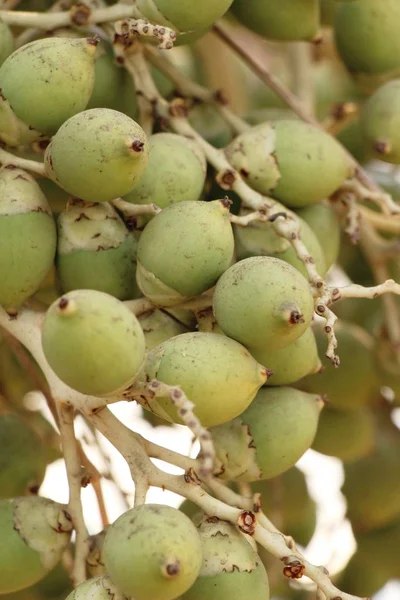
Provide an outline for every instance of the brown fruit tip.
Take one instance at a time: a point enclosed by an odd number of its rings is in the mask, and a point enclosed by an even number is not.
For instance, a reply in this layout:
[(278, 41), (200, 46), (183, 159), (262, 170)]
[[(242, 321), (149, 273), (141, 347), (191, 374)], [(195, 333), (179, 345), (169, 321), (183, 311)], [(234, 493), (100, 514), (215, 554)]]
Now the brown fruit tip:
[(303, 314), (301, 313), (297, 310), (292, 310), (290, 314), (289, 323), (294, 325), (297, 324), (303, 323), (305, 322)]
[(77, 313), (78, 308), (76, 302), (64, 296), (59, 299), (57, 306), (57, 311), (59, 315), (64, 316), (72, 316)]
[(139, 153), (143, 152), (145, 143), (139, 140), (134, 140), (131, 144), (131, 148), (134, 152)]
[(170, 578), (176, 577), (176, 576), (180, 574), (181, 569), (179, 560), (175, 560), (172, 562), (167, 562), (162, 568), (162, 573), (165, 577)]
[(374, 148), (376, 152), (383, 155), (387, 155), (391, 153), (392, 147), (391, 143), (387, 140), (386, 140), (380, 139), (382, 140), (376, 140), (374, 143)]

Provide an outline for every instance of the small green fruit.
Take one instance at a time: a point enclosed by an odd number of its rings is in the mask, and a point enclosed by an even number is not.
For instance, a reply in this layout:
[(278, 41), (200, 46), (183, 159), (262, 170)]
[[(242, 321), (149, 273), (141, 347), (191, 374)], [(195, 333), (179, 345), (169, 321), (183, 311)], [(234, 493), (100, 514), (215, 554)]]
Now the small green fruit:
[(321, 397), (287, 387), (262, 388), (247, 410), (231, 422), (210, 429), (217, 457), (215, 474), (223, 479), (242, 481), (253, 481), (273, 478), (291, 468), (311, 446), (317, 430), (319, 415), (324, 403)]
[(173, 337), (187, 332), (189, 328), (165, 312), (160, 310), (154, 310), (143, 314), (138, 317), (139, 322), (144, 334), (147, 350), (151, 350), (162, 343)]
[[(146, 375), (150, 380), (155, 378), (167, 384), (180, 386), (195, 406), (194, 413), (200, 420), (203, 426), (207, 427), (229, 421), (244, 411), (249, 405), (267, 378), (267, 370), (257, 363), (245, 348), (233, 340), (217, 334), (197, 332), (179, 335), (164, 342), (148, 354), (146, 366)], [(144, 408), (150, 408), (156, 414), (167, 420), (182, 423), (170, 398), (158, 397), (143, 404)]]
[(214, 517), (209, 518), (205, 517), (200, 524), (198, 529), (202, 543), (203, 562), (198, 578), (192, 587), (182, 596), (182, 600), (249, 600), (270, 600), (268, 576), (259, 556), (241, 532), (232, 524), (219, 520)]
[(69, 202), (67, 207), (58, 217), (58, 247), (56, 265), (60, 285), (63, 292), (79, 289), (92, 289), (104, 292), (123, 300), (135, 298), (140, 295), (136, 282), (136, 258), (137, 242), (133, 234), (128, 231), (125, 225), (113, 207), (107, 203), (98, 203), (94, 204), (75, 199)]
[(12, 33), (8, 25), (1, 20), (0, 21), (0, 67), (6, 59), (14, 50), (14, 41)]
[(282, 0), (278, 3), (274, 0), (235, 0), (232, 7), (232, 11), (242, 24), (259, 34), (268, 39), (284, 41), (305, 40), (312, 40), (317, 37), (319, 26), (319, 5), (318, 0)]
[[(340, 246), (340, 238), (341, 232), (339, 220), (334, 210), (330, 204), (326, 203), (317, 203), (298, 210), (297, 213), (300, 218), (307, 223), (317, 238), (324, 254), (326, 271), (338, 260)], [(307, 243), (306, 239), (301, 236), (312, 256), (315, 257)]]
[(110, 578), (122, 593), (137, 600), (174, 600), (189, 589), (198, 576), (202, 562), (202, 546), (198, 532), (189, 518), (177, 509), (162, 505), (147, 504), (135, 507), (122, 515), (107, 529), (103, 552), (105, 565)]
[(113, 584), (107, 576), (97, 576), (82, 583), (69, 594), (66, 600), (127, 600), (123, 595)]
[(135, 204), (145, 204), (154, 203), (163, 209), (172, 204), (185, 201), (193, 201), (199, 199), (203, 189), (206, 175), (206, 161), (201, 149), (190, 139), (171, 133), (159, 133), (149, 137), (149, 160), (140, 180), (133, 190), (124, 199)]
[(240, 261), (225, 272), (217, 283), (214, 296), (214, 313), (218, 324), (225, 334), (247, 346), (257, 348), (268, 347), (270, 351), (284, 347), (294, 342), (306, 331), (312, 319), (314, 304), (309, 284), (299, 271), (287, 263), (279, 259), (270, 257), (255, 257)]
[(94, 79), (94, 58), (97, 42), (90, 39), (68, 39), (51, 37), (33, 41), (18, 49), (9, 56), (0, 68), (1, 93), (8, 101), (16, 116), (29, 126), (47, 135), (52, 135), (69, 118), (85, 109), (93, 89)]
[(362, 408), (352, 411), (336, 411), (328, 407), (322, 413), (320, 419), (316, 436), (312, 446), (313, 449), (323, 454), (336, 457), (344, 462), (348, 462), (356, 460), (368, 454), (373, 450), (375, 443), (375, 429), (373, 416), (368, 409)]
[(143, 293), (153, 302), (162, 306), (169, 306), (180, 303), (182, 299), (200, 294), (212, 287), (232, 262), (234, 247), (234, 240), (229, 217), (229, 210), (220, 200), (212, 202), (182, 202), (170, 206), (154, 217), (144, 230), (139, 240), (138, 249), (138, 263), (137, 282)]
[(131, 191), (146, 165), (148, 156), (148, 145), (145, 133), (137, 123), (122, 113), (109, 109), (97, 108), (81, 112), (65, 122), (52, 139), (45, 152), (45, 165), (49, 176), (61, 187), (74, 196), (90, 202), (104, 202), (117, 198)]
[(93, 290), (77, 290), (64, 295), (51, 305), (45, 316), (42, 331), (42, 341), (44, 353), (51, 367), (64, 383), (84, 394), (99, 396), (109, 396), (123, 389), (133, 382), (143, 364), (145, 353), (145, 342), (142, 330), (135, 316), (122, 302), (107, 294)]
[(372, 152), (379, 159), (386, 162), (396, 164), (400, 164), (400, 136), (398, 132), (400, 125), (400, 78), (381, 86), (366, 103), (364, 106), (361, 119), (361, 124), (364, 136)]
[(53, 568), (58, 562), (69, 541), (72, 527), (71, 518), (63, 506), (43, 497), (24, 497), (11, 500), (0, 500), (0, 562), (1, 566), (0, 595), (24, 589), (32, 585), (45, 576), (46, 572)]
[(11, 313), (15, 312), (31, 295), (35, 293), (53, 264), (56, 247), (56, 227), (47, 201), (33, 177), (25, 171), (12, 167), (2, 167), (0, 171), (0, 282), (0, 304)]
[(273, 374), (268, 380), (266, 385), (272, 386), (287, 385), (292, 384), (306, 376), (318, 372), (323, 367), (319, 357), (315, 336), (310, 326), (296, 341), (283, 348), (270, 351), (267, 345), (262, 348), (250, 348), (251, 354), (260, 364), (267, 365)]

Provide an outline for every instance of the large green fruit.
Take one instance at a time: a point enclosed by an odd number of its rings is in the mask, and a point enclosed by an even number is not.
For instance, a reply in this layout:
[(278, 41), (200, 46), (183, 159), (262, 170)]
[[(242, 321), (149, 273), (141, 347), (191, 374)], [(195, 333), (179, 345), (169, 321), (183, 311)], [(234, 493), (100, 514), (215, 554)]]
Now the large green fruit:
[(0, 66), (13, 51), (14, 49), (14, 41), (12, 33), (8, 25), (0, 20)]
[(195, 527), (188, 517), (175, 508), (162, 505), (149, 504), (136, 507), (126, 512), (109, 527), (106, 534), (103, 551), (104, 562), (110, 578), (123, 594), (136, 600), (173, 600), (188, 590), (197, 578), (202, 564), (202, 547), (200, 537)]
[(278, 529), (294, 538), (295, 542), (305, 546), (310, 542), (315, 530), (317, 519), (317, 510), (315, 501), (310, 496), (305, 475), (298, 468), (294, 467), (273, 479), (257, 482), (252, 485), (252, 490), (261, 494), (262, 508)]
[(117, 299), (105, 293), (93, 290), (77, 290), (64, 295), (51, 305), (45, 316), (42, 331), (42, 339), (43, 349), (50, 366), (64, 383), (84, 394), (99, 396), (109, 396), (128, 386), (137, 376), (145, 358), (145, 342), (143, 332), (134, 314)]
[(22, 496), (32, 491), (37, 491), (43, 480), (46, 468), (46, 460), (45, 449), (39, 436), (21, 417), (16, 414), (10, 413), (0, 414), (0, 498), (9, 498)]
[(68, 595), (66, 600), (127, 600), (123, 594), (119, 591), (107, 576), (98, 576), (88, 580), (81, 584)]
[(0, 304), (11, 313), (16, 311), (31, 295), (35, 293), (53, 264), (56, 247), (56, 229), (49, 205), (39, 187), (31, 175), (20, 169), (9, 167), (2, 167), (0, 173)]
[(269, 587), (268, 576), (259, 556), (241, 532), (231, 524), (213, 517), (209, 518), (205, 517), (200, 524), (198, 528), (202, 544), (203, 561), (199, 575), (193, 586), (182, 596), (182, 600), (249, 600), (269, 600)]
[[(164, 342), (148, 354), (146, 366), (146, 378), (151, 379), (155, 378), (167, 384), (180, 386), (195, 405), (194, 413), (200, 420), (203, 426), (207, 427), (229, 421), (244, 411), (252, 401), (260, 387), (264, 384), (267, 378), (267, 370), (258, 364), (245, 348), (233, 340), (217, 334), (197, 332), (179, 335)], [(170, 421), (181, 422), (171, 399), (162, 397), (147, 401), (143, 404), (144, 408), (149, 408), (156, 414)]]
[(332, 409), (328, 405), (321, 415), (316, 436), (312, 446), (313, 449), (323, 454), (336, 457), (344, 462), (348, 462), (356, 460), (368, 454), (373, 450), (375, 442), (375, 431), (373, 415), (368, 409), (362, 408), (352, 411), (339, 411)]
[(180, 303), (183, 298), (198, 295), (215, 285), (218, 279), (228, 268), (232, 262), (234, 247), (234, 240), (227, 207), (220, 200), (208, 203), (195, 201), (178, 203), (170, 206), (154, 217), (144, 230), (139, 240), (138, 249), (138, 263), (137, 282), (143, 293), (156, 304), (166, 306)]
[(256, 360), (261, 364), (267, 366), (272, 372), (271, 378), (267, 380), (267, 385), (272, 386), (287, 385), (292, 384), (306, 376), (312, 374), (319, 372), (322, 366), (318, 353), (315, 337), (312, 329), (310, 326), (296, 341), (280, 349), (275, 349), (271, 351), (267, 345), (261, 348), (250, 348), (251, 353)]
[(237, 418), (227, 423), (210, 429), (216, 450), (217, 460), (215, 474), (224, 479), (242, 481), (253, 481), (273, 478), (291, 468), (311, 446), (317, 430), (319, 415), (324, 403), (321, 397), (288, 387), (262, 388), (248, 409)]
[(338, 342), (338, 351), (341, 361), (339, 369), (334, 369), (329, 359), (325, 357), (327, 342), (326, 335), (322, 324), (314, 328), (318, 349), (324, 368), (320, 373), (308, 377), (302, 381), (301, 386), (307, 391), (327, 395), (330, 406), (335, 409), (346, 410), (355, 410), (371, 402), (379, 390), (379, 386), (373, 352), (373, 339), (367, 331), (352, 323), (340, 321), (335, 325), (335, 331)]
[(23, 497), (10, 500), (0, 500), (0, 563), (1, 567), (0, 594), (4, 594), (20, 590), (30, 586), (38, 581), (57, 564), (69, 541), (72, 527), (71, 518), (63, 506), (43, 497)]
[(214, 296), (214, 313), (218, 324), (225, 334), (247, 346), (259, 348), (267, 347), (271, 351), (284, 347), (294, 342), (306, 331), (312, 319), (314, 304), (310, 287), (306, 279), (293, 267), (280, 259), (269, 257), (254, 257), (240, 261), (227, 270), (218, 281)]
[(400, 72), (400, 39), (398, 35), (400, 24), (400, 5), (397, 0), (359, 0), (352, 2), (341, 2), (336, 11), (334, 24), (336, 45), (342, 59), (348, 69), (365, 89), (377, 87), (384, 82), (397, 76)]
[[(299, 260), (293, 247), (289, 241), (278, 234), (275, 230), (272, 223), (268, 222), (266, 223), (258, 221), (252, 223), (245, 227), (236, 225), (234, 229), (235, 241), (236, 243), (235, 248), (237, 259), (240, 260), (254, 256), (273, 256), (287, 262), (296, 268), (307, 278), (308, 276), (306, 268), (303, 262)], [(296, 218), (299, 224), (299, 234), (309, 253), (313, 258), (320, 276), (324, 276), (326, 272), (325, 259), (320, 241), (318, 239), (316, 234), (302, 218), (295, 215), (289, 210), (279, 203), (274, 204), (274, 211), (279, 212), (283, 212)], [(242, 210), (241, 214), (246, 215), (250, 210)]]
[(400, 136), (399, 132), (400, 124), (400, 78), (387, 83), (378, 89), (370, 99), (365, 103), (362, 114), (361, 121), (363, 133), (370, 149), (380, 160), (395, 164), (400, 164)]
[(137, 0), (137, 7), (143, 15), (152, 21), (158, 24), (171, 27), (179, 31), (184, 32), (208, 28), (227, 11), (231, 5), (233, 0), (203, 0), (200, 4), (195, 0)]
[(117, 198), (131, 191), (146, 166), (148, 155), (148, 143), (145, 133), (137, 123), (122, 113), (110, 109), (96, 108), (81, 112), (64, 122), (45, 151), (45, 164), (48, 174), (58, 185), (74, 196), (90, 202), (104, 202)]
[(108, 203), (87, 203), (77, 199), (69, 201), (67, 208), (58, 216), (58, 244), (56, 265), (59, 282), (63, 292), (79, 289), (92, 289), (104, 292), (123, 300), (135, 298), (140, 295), (136, 282), (136, 256), (137, 244), (135, 236), (130, 233), (114, 208)]
[(138, 318), (139, 322), (144, 334), (147, 350), (151, 350), (160, 344), (173, 337), (188, 332), (188, 327), (164, 311), (156, 309), (142, 314)]
[(235, 0), (232, 7), (232, 11), (242, 24), (268, 39), (285, 41), (302, 40), (311, 40), (316, 37), (319, 29), (319, 5), (318, 0), (281, 0), (277, 2), (273, 0)]
[(19, 48), (8, 57), (0, 68), (1, 91), (17, 117), (31, 127), (47, 135), (52, 135), (69, 118), (85, 109), (93, 89), (94, 79), (94, 58), (97, 42), (89, 39), (68, 39), (51, 37), (33, 41)]
[(206, 173), (206, 161), (202, 151), (193, 140), (171, 133), (159, 133), (149, 137), (149, 160), (140, 180), (133, 190), (124, 198), (128, 201), (137, 204), (145, 204), (154, 203), (162, 209), (172, 204), (184, 201), (191, 201), (200, 199), (204, 184)]
[[(330, 204), (326, 203), (317, 203), (298, 210), (297, 213), (300, 218), (307, 223), (317, 238), (321, 246), (325, 260), (325, 267), (327, 271), (337, 260), (340, 248), (340, 232), (341, 232), (339, 220), (334, 210)], [(315, 258), (311, 250), (307, 245), (307, 241), (301, 236), (312, 256)]]

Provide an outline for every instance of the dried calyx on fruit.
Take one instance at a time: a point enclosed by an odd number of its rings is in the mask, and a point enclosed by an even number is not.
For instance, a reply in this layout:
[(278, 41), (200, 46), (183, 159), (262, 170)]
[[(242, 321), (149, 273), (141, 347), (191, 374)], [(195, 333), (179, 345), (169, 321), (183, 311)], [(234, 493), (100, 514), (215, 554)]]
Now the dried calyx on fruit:
[(66, 600), (128, 600), (111, 581), (108, 576), (98, 576), (90, 579), (81, 584), (77, 587), (67, 596)]

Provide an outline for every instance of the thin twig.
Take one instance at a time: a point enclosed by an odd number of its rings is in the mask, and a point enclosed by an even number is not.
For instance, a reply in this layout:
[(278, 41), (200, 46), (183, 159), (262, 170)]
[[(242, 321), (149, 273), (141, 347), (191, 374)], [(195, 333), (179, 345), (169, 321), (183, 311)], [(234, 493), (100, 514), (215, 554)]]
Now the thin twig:
[(0, 164), (5, 166), (10, 165), (26, 170), (34, 172), (43, 177), (47, 177), (45, 169), (44, 163), (39, 162), (34, 160), (30, 160), (19, 157), (12, 154), (0, 147)]

